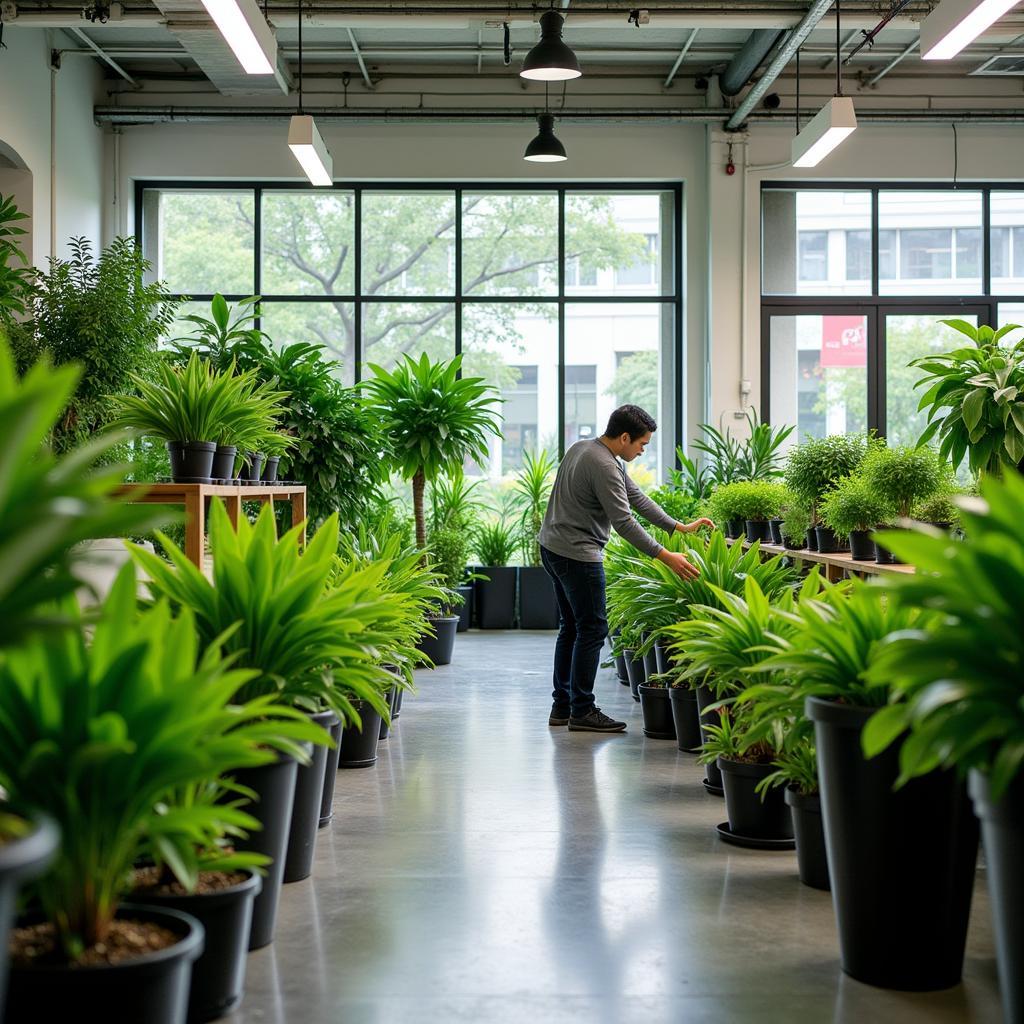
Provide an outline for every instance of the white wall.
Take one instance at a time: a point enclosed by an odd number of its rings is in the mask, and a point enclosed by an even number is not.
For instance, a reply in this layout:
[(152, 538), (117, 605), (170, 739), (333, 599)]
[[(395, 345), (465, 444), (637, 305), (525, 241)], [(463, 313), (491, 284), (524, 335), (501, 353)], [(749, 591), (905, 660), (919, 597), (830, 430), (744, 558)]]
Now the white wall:
[[(4, 97), (0, 122), (0, 152), (17, 154), (16, 162), (32, 175), (29, 189), (23, 172), (19, 180), (13, 171), (0, 169), (0, 192), (31, 196), (30, 246), (32, 262), (42, 267), (51, 253), (51, 229), (56, 239), (56, 255), (66, 254), (66, 243), (71, 236), (86, 235), (98, 246), (101, 240), (103, 133), (93, 122), (93, 105), (103, 99), (101, 73), (92, 60), (66, 58), (55, 82), (55, 119), (57, 143), (55, 149), (56, 213), (51, 225), (51, 73), (49, 69), (50, 42), (46, 30), (6, 26), (4, 40), (8, 47), (0, 52), (0, 96)], [(56, 46), (65, 45), (57, 33)]]

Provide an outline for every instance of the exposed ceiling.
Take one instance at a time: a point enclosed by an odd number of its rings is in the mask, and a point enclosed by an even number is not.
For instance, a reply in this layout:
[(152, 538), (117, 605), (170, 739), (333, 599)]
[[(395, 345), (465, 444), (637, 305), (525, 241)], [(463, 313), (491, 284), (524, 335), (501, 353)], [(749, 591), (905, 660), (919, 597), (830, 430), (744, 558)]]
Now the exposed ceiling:
[[(800, 84), (810, 109), (834, 87), (837, 30), (833, 8), (807, 32), (807, 11), (828, 9), (820, 0), (803, 3), (692, 0), (649, 7), (649, 22), (638, 27), (626, 19), (631, 8), (603, 3), (557, 4), (567, 16), (564, 35), (584, 66), (584, 78), (552, 89), (550, 99), (564, 117), (641, 116), (711, 119), (742, 102), (745, 95), (721, 97), (719, 77), (760, 29), (763, 57), (752, 78), (770, 72), (748, 114), (758, 118), (793, 116), (796, 62), (780, 51), (801, 21), (807, 34), (801, 46)], [(545, 102), (543, 86), (523, 83), (515, 72), (538, 36), (537, 19), (549, 5), (479, 3), (473, 4), (303, 2), (303, 79), (307, 104), (341, 117), (409, 116), (460, 111), (460, 116), (527, 113)], [(97, 110), (104, 121), (112, 109), (209, 107), (223, 117), (236, 110), (220, 98), (247, 95), (267, 101), (247, 116), (287, 107), (298, 73), (297, 4), (266, 3), (266, 12), (278, 40), (278, 75), (260, 79), (245, 76), (197, 0), (156, 0), (110, 5), (105, 24), (84, 19), (81, 5), (2, 1), (0, 11), (15, 46), (18, 26), (47, 27), (62, 57), (100, 61), (109, 81), (112, 103)], [(934, 4), (920, 0), (894, 5), (869, 0), (845, 0), (839, 34), (846, 91), (857, 98), (858, 113), (907, 111), (929, 116), (952, 112), (964, 118), (1017, 114), (1024, 85), (1024, 16), (1009, 14), (952, 62), (923, 62), (917, 49), (919, 23)], [(894, 13), (872, 42), (850, 56), (866, 34)], [(509, 22), (510, 66), (504, 62), (504, 22)]]

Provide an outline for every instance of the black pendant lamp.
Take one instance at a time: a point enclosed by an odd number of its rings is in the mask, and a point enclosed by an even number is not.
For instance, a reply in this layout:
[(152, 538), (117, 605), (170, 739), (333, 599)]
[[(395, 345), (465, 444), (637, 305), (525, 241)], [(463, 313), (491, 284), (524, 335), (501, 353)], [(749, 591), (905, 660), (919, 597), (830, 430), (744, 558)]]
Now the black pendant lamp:
[(533, 162), (559, 162), (567, 159), (566, 149), (553, 133), (554, 118), (552, 114), (546, 112), (538, 115), (538, 122), (539, 130), (537, 135), (528, 145), (524, 154), (524, 159)]
[(580, 77), (582, 73), (576, 56), (572, 50), (562, 39), (563, 17), (552, 9), (540, 17), (541, 35), (540, 41), (528, 52), (519, 75), (526, 79), (542, 81), (563, 81)]

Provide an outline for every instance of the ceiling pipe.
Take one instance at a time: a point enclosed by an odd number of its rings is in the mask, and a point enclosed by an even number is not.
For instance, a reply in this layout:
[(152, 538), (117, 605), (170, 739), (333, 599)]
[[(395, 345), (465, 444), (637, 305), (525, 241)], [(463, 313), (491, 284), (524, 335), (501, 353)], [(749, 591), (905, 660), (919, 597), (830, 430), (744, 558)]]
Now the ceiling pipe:
[(719, 84), (722, 94), (726, 96), (735, 96), (748, 84), (776, 44), (783, 33), (776, 29), (758, 29), (752, 33), (719, 77)]
[(693, 28), (677, 56), (671, 69), (663, 84), (664, 89), (670, 87), (683, 61), (693, 45), (696, 39), (699, 29)]
[(876, 74), (866, 81), (865, 87), (872, 87), (876, 85), (885, 77), (900, 63), (908, 56), (915, 52), (920, 47), (920, 39), (913, 42), (887, 64)]

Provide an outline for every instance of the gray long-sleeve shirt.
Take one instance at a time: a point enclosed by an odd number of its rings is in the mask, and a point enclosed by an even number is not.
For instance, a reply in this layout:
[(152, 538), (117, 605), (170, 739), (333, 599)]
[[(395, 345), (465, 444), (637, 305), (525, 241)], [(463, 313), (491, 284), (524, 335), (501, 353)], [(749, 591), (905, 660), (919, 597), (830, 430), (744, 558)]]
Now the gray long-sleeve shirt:
[(612, 528), (640, 551), (654, 557), (663, 547), (646, 532), (631, 514), (631, 508), (653, 525), (671, 533), (677, 522), (645, 494), (626, 473), (624, 465), (599, 438), (577, 441), (567, 450), (558, 470), (538, 539), (544, 547), (561, 556), (587, 562), (600, 562)]

